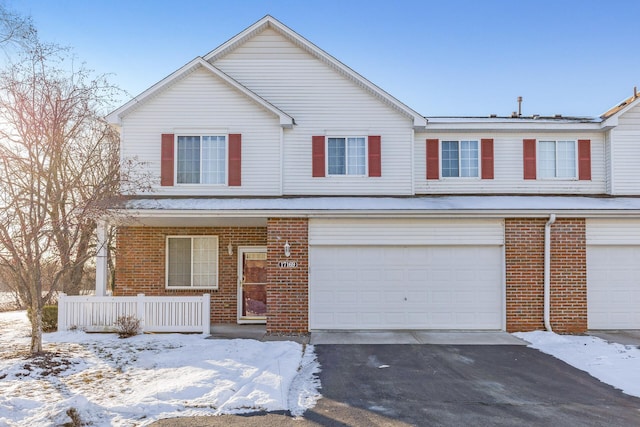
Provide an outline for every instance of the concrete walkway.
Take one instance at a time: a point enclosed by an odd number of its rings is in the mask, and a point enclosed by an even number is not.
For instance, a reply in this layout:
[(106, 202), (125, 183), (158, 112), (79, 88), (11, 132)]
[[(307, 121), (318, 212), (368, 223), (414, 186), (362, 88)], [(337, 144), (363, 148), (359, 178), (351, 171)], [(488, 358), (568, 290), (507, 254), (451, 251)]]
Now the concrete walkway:
[(401, 330), (379, 331), (315, 331), (308, 335), (267, 335), (265, 325), (214, 324), (212, 328), (210, 339), (253, 339), (261, 341), (275, 341), (290, 340), (305, 344), (323, 345), (328, 344), (431, 344), (454, 345), (528, 345), (525, 341), (505, 332), (497, 331), (419, 331)]
[(626, 345), (632, 345), (640, 347), (640, 330), (621, 330), (617, 331), (613, 330), (592, 330), (588, 332), (588, 336), (589, 335), (597, 337), (609, 342), (621, 344)]
[(416, 331), (402, 330), (400, 331), (318, 331), (311, 334), (311, 344), (426, 344), (459, 345), (527, 345), (528, 343), (508, 333), (499, 331)]

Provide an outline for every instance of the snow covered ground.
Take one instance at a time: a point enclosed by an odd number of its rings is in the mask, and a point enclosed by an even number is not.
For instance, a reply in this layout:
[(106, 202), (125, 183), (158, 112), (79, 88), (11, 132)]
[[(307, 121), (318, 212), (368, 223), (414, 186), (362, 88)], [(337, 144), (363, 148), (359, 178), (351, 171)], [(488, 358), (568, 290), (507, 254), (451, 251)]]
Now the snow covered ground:
[(28, 359), (29, 325), (24, 311), (0, 313), (0, 426), (39, 426), (62, 425), (78, 415), (80, 421), (95, 426), (143, 426), (162, 418), (264, 411), (290, 410), (293, 415), (299, 415), (314, 405), (318, 398), (319, 381), (316, 374), (319, 368), (312, 346), (303, 346), (293, 342), (260, 342), (252, 340), (210, 340), (198, 335), (164, 334), (142, 335), (120, 340), (115, 334), (88, 334), (78, 331), (44, 334), (44, 346), (51, 356)]
[(637, 346), (609, 343), (599, 338), (591, 336), (582, 336), (560, 335), (550, 332), (537, 331), (524, 333), (515, 333), (514, 335), (532, 344), (529, 346), (551, 355), (575, 367), (588, 373), (601, 381), (621, 390), (627, 394), (640, 397), (640, 350)]

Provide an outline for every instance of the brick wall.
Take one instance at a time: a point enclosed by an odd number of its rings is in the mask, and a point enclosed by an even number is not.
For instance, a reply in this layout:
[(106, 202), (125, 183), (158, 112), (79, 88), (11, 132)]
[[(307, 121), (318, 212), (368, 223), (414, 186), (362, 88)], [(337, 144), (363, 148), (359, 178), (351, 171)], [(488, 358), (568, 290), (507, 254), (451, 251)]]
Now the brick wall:
[[(237, 246), (266, 246), (267, 234), (265, 227), (170, 228), (166, 227), (123, 227), (118, 230), (116, 257), (116, 280), (114, 295), (135, 295), (139, 293), (150, 295), (200, 295), (204, 293), (211, 293), (211, 323), (237, 323)], [(218, 264), (219, 270), (218, 289), (172, 290), (165, 288), (166, 236), (175, 236), (178, 235), (217, 235), (219, 240), (219, 255)], [(233, 246), (233, 255), (228, 255), (227, 246), (230, 242)]]
[[(269, 218), (267, 225), (267, 247), (268, 269), (267, 302), (268, 315), (267, 320), (267, 333), (308, 333), (308, 220), (304, 218)], [(283, 247), (287, 240), (291, 246), (291, 254), (289, 258), (285, 257)], [(280, 267), (278, 262), (289, 261), (298, 263), (296, 267)]]
[(580, 333), (587, 330), (587, 285), (586, 262), (586, 226), (585, 219), (568, 219), (562, 218), (557, 220), (551, 228), (551, 325), (554, 331), (564, 333)]
[(544, 289), (544, 231), (545, 219), (518, 218), (514, 219), (508, 217), (505, 221), (506, 297), (506, 327), (508, 332), (544, 329), (543, 313)]
[[(507, 331), (527, 331), (544, 329), (544, 229), (547, 218), (510, 218), (505, 220), (506, 296)], [(551, 300), (551, 325), (555, 332), (585, 332), (587, 325), (586, 275), (586, 253), (585, 220), (559, 218), (551, 228), (551, 261), (550, 278)]]

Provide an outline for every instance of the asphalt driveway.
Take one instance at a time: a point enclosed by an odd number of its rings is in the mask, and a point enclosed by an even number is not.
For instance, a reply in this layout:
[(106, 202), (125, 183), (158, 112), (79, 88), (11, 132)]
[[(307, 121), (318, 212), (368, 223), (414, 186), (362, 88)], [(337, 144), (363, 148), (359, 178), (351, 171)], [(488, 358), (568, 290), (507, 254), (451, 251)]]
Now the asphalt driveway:
[(159, 421), (153, 425), (172, 426), (455, 426), (463, 425), (490, 426), (534, 425), (539, 426), (628, 426), (640, 423), (640, 399), (628, 396), (555, 358), (523, 346), (493, 345), (316, 345), (316, 351), (323, 370), (320, 374), (323, 397), (315, 408), (305, 413), (304, 420), (295, 420), (283, 414), (256, 414), (252, 416), (229, 416), (174, 419)]

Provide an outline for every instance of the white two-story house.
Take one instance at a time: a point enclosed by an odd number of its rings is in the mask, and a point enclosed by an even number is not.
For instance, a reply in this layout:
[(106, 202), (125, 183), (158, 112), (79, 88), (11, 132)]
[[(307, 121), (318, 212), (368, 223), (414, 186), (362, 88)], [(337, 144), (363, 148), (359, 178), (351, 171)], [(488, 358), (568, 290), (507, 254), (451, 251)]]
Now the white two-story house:
[(548, 328), (561, 332), (607, 329), (640, 328), (640, 201), (640, 101), (635, 95), (599, 118), (533, 117), (427, 118), (418, 113), (273, 18), (268, 15), (205, 56), (198, 57), (112, 113), (108, 119), (121, 130), (121, 157), (139, 159), (155, 178), (153, 194), (130, 194), (126, 204), (117, 208), (128, 215), (118, 230), (115, 295), (211, 295), (211, 323), (264, 323), (271, 333), (304, 333), (312, 330), (445, 329), (521, 331)]

